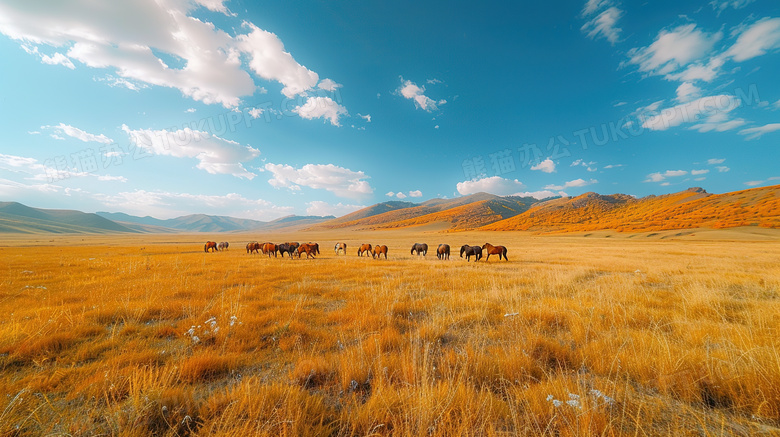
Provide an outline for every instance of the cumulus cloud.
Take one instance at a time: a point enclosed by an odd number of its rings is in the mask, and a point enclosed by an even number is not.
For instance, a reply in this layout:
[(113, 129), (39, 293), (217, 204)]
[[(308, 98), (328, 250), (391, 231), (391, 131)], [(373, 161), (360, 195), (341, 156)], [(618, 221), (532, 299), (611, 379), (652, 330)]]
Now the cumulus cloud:
[(343, 86), (328, 78), (325, 78), (327, 79), (323, 79), (318, 85), (318, 89), (319, 88), (326, 91), (335, 91)]
[(92, 134), (78, 128), (62, 123), (55, 126), (41, 126), (41, 129), (46, 129), (54, 131), (57, 135), (66, 135), (70, 137), (78, 139), (84, 142), (95, 142), (103, 144), (110, 144), (114, 142), (112, 139), (102, 134), (98, 135)]
[(780, 18), (765, 18), (755, 23), (748, 27), (739, 35), (735, 44), (726, 52), (726, 56), (732, 57), (735, 61), (740, 62), (759, 56), (763, 55), (770, 51), (780, 48)]
[(422, 197), (422, 192), (419, 190), (409, 191), (409, 196), (415, 198)]
[(330, 121), (333, 126), (340, 126), (339, 119), (340, 116), (348, 114), (347, 110), (329, 97), (316, 96), (308, 98), (305, 104), (294, 108), (292, 111), (301, 117), (307, 119), (322, 118)]
[(712, 34), (696, 29), (696, 24), (686, 24), (678, 27), (670, 31), (662, 30), (650, 46), (631, 49), (628, 54), (629, 58), (628, 63), (637, 65), (640, 71), (653, 75), (668, 75), (675, 72), (695, 61), (702, 59), (711, 52), (715, 43), (723, 37), (721, 32)]
[(122, 125), (122, 130), (126, 133), (133, 144), (148, 153), (179, 158), (193, 158), (198, 160), (197, 168), (204, 170), (212, 174), (229, 174), (237, 177), (251, 179), (257, 176), (245, 168), (242, 163), (252, 160), (260, 155), (260, 151), (249, 146), (245, 146), (233, 141), (221, 138), (204, 131), (193, 130), (187, 127), (175, 131), (142, 129), (132, 130), (126, 125)]
[(658, 172), (649, 174), (644, 182), (664, 182), (667, 178), (672, 177), (678, 177), (683, 176), (688, 174), (688, 171), (682, 170), (668, 170), (662, 173)]
[(512, 180), (506, 179), (499, 176), (494, 176), (470, 181), (459, 182), (456, 187), (458, 192), (462, 195), (468, 195), (483, 192), (502, 196), (509, 195), (525, 188), (524, 184), (516, 179)]
[[(402, 85), (395, 91), (405, 98), (413, 100), (418, 108), (422, 109), (429, 112), (438, 109), (437, 102), (429, 97), (423, 94), (425, 92), (425, 88), (421, 87), (409, 80), (404, 81), (402, 80)], [(440, 103), (446, 103), (443, 99)]]
[(391, 191), (387, 193), (386, 192), (386, 196), (391, 197), (396, 197), (400, 199), (405, 199), (403, 198), (410, 197), (415, 198), (422, 197), (422, 192), (419, 190), (414, 190), (406, 193), (402, 192), (395, 192)]
[(300, 168), (295, 168), (288, 165), (267, 163), (264, 168), (273, 174), (273, 178), (269, 180), (269, 184), (276, 188), (286, 188), (298, 191), (303, 186), (314, 189), (323, 189), (333, 193), (338, 196), (349, 198), (359, 198), (373, 193), (373, 189), (366, 180), (368, 177), (361, 171), (356, 172), (349, 169), (329, 164), (325, 165), (317, 164), (307, 164)]
[[(138, 90), (140, 84), (178, 89), (183, 95), (208, 104), (220, 104), (229, 108), (238, 107), (242, 98), (265, 90), (255, 83), (245, 66), (261, 78), (283, 84), (282, 93), (288, 97), (304, 94), (319, 83), (322, 89), (335, 89), (340, 85), (327, 78), (320, 83), (317, 74), (296, 61), (276, 35), (244, 20), (243, 25), (228, 25), (233, 36), (213, 23), (193, 17), (193, 12), (201, 7), (235, 18), (221, 0), (164, 0), (140, 2), (111, 2), (97, 9), (89, 0), (75, 0), (66, 2), (53, 2), (43, 9), (33, 2), (7, 2), (0, 4), (0, 33), (20, 42), (25, 50), (40, 57), (42, 62), (76, 68), (72, 61), (78, 61), (87, 67), (113, 70), (120, 78), (106, 82)], [(68, 47), (67, 53), (40, 54), (38, 46)]]
[(544, 187), (546, 190), (553, 190), (557, 191), (566, 189), (567, 188), (576, 188), (583, 187), (594, 184), (599, 182), (595, 179), (591, 179), (587, 181), (583, 179), (579, 178), (574, 180), (566, 182), (562, 185), (556, 185), (552, 184)]
[(365, 205), (343, 204), (344, 203), (332, 204), (322, 201), (313, 201), (307, 203), (308, 206), (306, 210), (307, 215), (318, 216), (334, 216), (339, 217), (367, 207)]
[(780, 123), (772, 123), (757, 127), (743, 129), (738, 132), (741, 135), (745, 135), (747, 140), (751, 140), (759, 138), (765, 134), (773, 132), (780, 130)]
[(548, 158), (536, 165), (529, 168), (532, 170), (536, 170), (541, 171), (545, 173), (550, 173), (555, 172), (556, 166), (554, 162), (549, 158)]

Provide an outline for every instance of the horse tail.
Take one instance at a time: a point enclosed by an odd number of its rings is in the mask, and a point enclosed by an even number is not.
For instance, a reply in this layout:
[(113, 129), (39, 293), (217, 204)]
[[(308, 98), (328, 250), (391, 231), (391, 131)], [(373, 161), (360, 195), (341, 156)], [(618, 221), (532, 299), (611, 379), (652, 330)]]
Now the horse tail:
[(505, 260), (508, 261), (507, 254), (507, 249), (505, 246), (503, 249), (503, 255)]

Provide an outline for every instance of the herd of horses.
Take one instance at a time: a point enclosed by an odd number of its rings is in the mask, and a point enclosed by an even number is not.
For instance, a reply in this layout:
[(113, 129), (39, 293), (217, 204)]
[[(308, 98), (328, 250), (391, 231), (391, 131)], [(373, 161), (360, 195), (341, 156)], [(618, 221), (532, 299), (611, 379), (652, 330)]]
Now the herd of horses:
[[(300, 257), (305, 253), (307, 259), (320, 254), (319, 245), (315, 243), (310, 243), (287, 242), (279, 244), (269, 242), (261, 243), (255, 241), (247, 243), (246, 248), (247, 254), (261, 253), (270, 257), (273, 253), (274, 257), (287, 255), (291, 258), (295, 256)], [(477, 246), (463, 245), (460, 250), (460, 257), (465, 257), (468, 263), (474, 257), (475, 262), (483, 258), (484, 253), (487, 262), (491, 255), (498, 255), (499, 259), (507, 261), (507, 248), (503, 246), (494, 246), (486, 242), (483, 246)], [(359, 257), (371, 255), (375, 259), (379, 259), (383, 255), (386, 260), (389, 248), (385, 245), (373, 245), (366, 243), (359, 246), (357, 253)], [(204, 248), (205, 252), (228, 250), (229, 242), (221, 242), (207, 241)], [(437, 259), (449, 260), (451, 249), (449, 244), (439, 244), (436, 250)], [(428, 245), (424, 243), (414, 243), (411, 248), (410, 255), (426, 256), (428, 251)], [(347, 243), (339, 242), (334, 247), (335, 254), (347, 255)]]

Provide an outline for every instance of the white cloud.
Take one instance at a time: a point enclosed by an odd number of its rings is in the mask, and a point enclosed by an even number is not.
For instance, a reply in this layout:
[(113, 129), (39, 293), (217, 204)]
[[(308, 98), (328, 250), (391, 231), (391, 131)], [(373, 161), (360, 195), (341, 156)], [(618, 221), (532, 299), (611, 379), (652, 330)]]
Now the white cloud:
[(747, 123), (744, 119), (740, 118), (729, 120), (727, 114), (722, 113), (716, 114), (710, 117), (703, 123), (699, 123), (690, 127), (691, 130), (696, 130), (703, 133), (713, 131), (722, 132), (734, 129), (742, 126)]
[(596, 39), (602, 36), (613, 45), (617, 43), (622, 29), (617, 26), (617, 21), (622, 17), (623, 12), (614, 6), (609, 8), (587, 22), (582, 26), (581, 30), (586, 33), (589, 38)]
[(404, 199), (408, 196), (402, 192), (398, 192), (397, 194), (396, 192), (396, 197), (399, 199)]
[[(58, 134), (66, 135), (80, 140), (84, 142), (95, 142), (105, 144), (111, 144), (115, 141), (102, 134), (98, 135), (92, 134), (78, 128), (61, 123), (56, 126), (41, 126), (41, 129), (47, 129), (52, 130)], [(60, 137), (55, 139), (64, 139), (63, 137), (59, 136)]]
[(369, 123), (371, 122), (371, 115), (369, 114), (363, 115), (359, 113), (357, 115), (365, 120)]
[(228, 174), (238, 177), (250, 179), (255, 178), (255, 174), (245, 169), (242, 163), (252, 160), (260, 155), (260, 151), (249, 146), (245, 146), (233, 141), (221, 138), (203, 131), (193, 130), (189, 128), (173, 131), (144, 129), (132, 130), (126, 125), (122, 125), (122, 129), (128, 136), (131, 142), (148, 153), (179, 158), (194, 158), (198, 160), (197, 168), (204, 170), (212, 174)]
[(299, 191), (301, 186), (317, 189), (324, 189), (331, 192), (340, 197), (357, 198), (374, 193), (373, 189), (366, 179), (368, 178), (361, 170), (357, 172), (330, 164), (325, 165), (315, 164), (307, 164), (298, 169), (288, 165), (267, 163), (264, 168), (273, 174), (273, 178), (268, 181), (274, 188), (286, 188)]
[(735, 44), (726, 52), (726, 56), (731, 56), (735, 61), (740, 62), (759, 56), (763, 55), (770, 51), (780, 48), (780, 18), (765, 18), (755, 23), (744, 30), (739, 36)]
[(726, 166), (718, 166), (715, 168), (719, 171), (717, 172), (721, 172), (721, 173), (730, 171), (730, 168)]
[(723, 164), (721, 163), (725, 162), (725, 159), (719, 158), (713, 158), (707, 160), (707, 164), (710, 165)]
[(365, 205), (358, 205), (338, 203), (334, 205), (323, 201), (313, 201), (307, 203), (308, 206), (306, 210), (306, 215), (319, 216), (328, 216), (332, 215), (338, 217), (348, 214), (366, 207)]
[(326, 91), (334, 91), (337, 89), (342, 87), (343, 85), (339, 84), (332, 80), (328, 78), (325, 78), (327, 79), (323, 79), (318, 85), (318, 89), (319, 88)]
[(550, 173), (555, 172), (556, 166), (554, 162), (549, 158), (548, 158), (536, 165), (529, 168), (532, 170), (538, 170), (546, 173)]
[(622, 167), (625, 165), (621, 164), (612, 164), (602, 167), (605, 169), (609, 169)]
[(413, 190), (415, 191), (411, 191), (407, 194), (411, 197), (416, 198), (422, 197), (422, 192), (419, 190)]
[(413, 100), (416, 106), (429, 112), (438, 109), (436, 101), (423, 94), (425, 92), (425, 88), (417, 85), (409, 80), (403, 81), (402, 77), (402, 85), (395, 91), (405, 98)]
[(762, 135), (780, 130), (780, 123), (773, 123), (762, 126), (744, 129), (737, 132), (741, 135), (746, 135), (746, 140), (751, 140), (760, 138)]
[(260, 108), (254, 107), (249, 109), (248, 113), (253, 119), (257, 119), (266, 111), (262, 108)]
[(456, 187), (458, 192), (462, 195), (468, 195), (483, 192), (502, 196), (509, 195), (525, 188), (524, 184), (516, 179), (514, 180), (505, 179), (499, 176), (493, 176), (477, 180), (459, 182)]
[(693, 170), (691, 171), (691, 175), (700, 175), (709, 173), (709, 170), (707, 169), (704, 169), (700, 170)]
[(308, 98), (305, 104), (295, 108), (291, 111), (306, 119), (323, 118), (330, 121), (333, 126), (340, 126), (339, 117), (348, 114), (347, 110), (329, 97), (316, 96)]
[(127, 182), (128, 180), (126, 177), (122, 176), (102, 175), (98, 175), (97, 178), (100, 181), (110, 181)]
[(678, 177), (687, 175), (689, 171), (681, 170), (668, 170), (663, 173), (658, 172), (649, 174), (644, 182), (661, 182), (665, 181), (668, 177)]
[(710, 53), (715, 43), (722, 39), (722, 33), (710, 34), (696, 29), (696, 24), (687, 24), (676, 28), (672, 31), (662, 30), (650, 46), (630, 50), (628, 54), (630, 64), (638, 65), (640, 71), (653, 75), (668, 75), (679, 71), (684, 67), (703, 58)]
[(763, 184), (766, 181), (747, 181), (749, 182), (744, 182), (745, 185), (750, 186), (755, 186)]
[(194, 108), (189, 108), (184, 111), (187, 113), (192, 113), (196, 112), (196, 109)]
[(512, 196), (527, 197), (532, 197), (538, 200), (554, 197), (568, 197), (568, 194), (562, 191), (555, 192), (548, 190), (539, 190), (541, 191), (527, 192), (520, 192), (512, 194)]
[(689, 82), (684, 82), (676, 89), (678, 103), (685, 103), (697, 98), (701, 97), (701, 89)]
[(741, 101), (733, 96), (727, 95), (719, 95), (699, 98), (695, 100), (672, 107), (663, 109), (657, 114), (648, 116), (640, 113), (639, 117), (642, 122), (642, 127), (652, 130), (658, 130), (662, 131), (672, 127), (676, 127), (683, 123), (702, 122), (714, 124), (720, 124), (728, 121), (725, 115), (732, 111), (740, 106)]
[(612, 0), (587, 0), (585, 5), (583, 8), (582, 15), (585, 17), (591, 15), (604, 7), (607, 7), (613, 4)]
[[(241, 27), (229, 24), (225, 27), (230, 33), (218, 28), (214, 23), (195, 18), (192, 14), (199, 6), (233, 17), (221, 0), (163, 0), (139, 2), (110, 2), (97, 9), (91, 1), (76, 0), (65, 2), (54, 2), (43, 8), (33, 2), (0, 3), (0, 33), (18, 41), (29, 52), (41, 57), (42, 62), (57, 63), (73, 69), (73, 59), (91, 68), (112, 69), (122, 79), (108, 82), (134, 89), (140, 88), (133, 82), (178, 89), (184, 95), (207, 104), (220, 104), (229, 108), (238, 107), (242, 98), (263, 91), (244, 68), (245, 65), (262, 79), (279, 82), (283, 85), (282, 93), (289, 98), (304, 93), (318, 84), (319, 76), (296, 61), (276, 35), (247, 22)], [(70, 48), (66, 54), (40, 55), (37, 48), (41, 45)], [(331, 88), (338, 84), (325, 79), (321, 85)]]
[(553, 184), (543, 187), (547, 190), (553, 190), (557, 191), (559, 190), (563, 190), (567, 188), (573, 188), (582, 187), (598, 183), (598, 181), (594, 179), (590, 179), (589, 181), (579, 178), (574, 180), (566, 182), (562, 185), (555, 185)]
[(395, 192), (389, 191), (391, 192), (386, 193), (385, 195), (389, 197), (393, 197), (395, 196)]
[(51, 57), (44, 54), (40, 56), (43, 63), (51, 65), (62, 65), (70, 69), (75, 69), (75, 66), (69, 58), (58, 52)]
[(753, 2), (756, 0), (714, 0), (709, 3), (713, 8), (718, 14), (718, 15), (726, 9), (732, 7), (735, 9), (741, 9)]

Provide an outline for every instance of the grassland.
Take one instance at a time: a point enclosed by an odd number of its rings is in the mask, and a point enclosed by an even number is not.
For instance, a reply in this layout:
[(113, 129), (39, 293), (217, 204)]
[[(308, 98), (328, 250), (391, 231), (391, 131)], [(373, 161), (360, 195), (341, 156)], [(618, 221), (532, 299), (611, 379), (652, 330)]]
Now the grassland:
[[(760, 241), (679, 240), (694, 233), (629, 237), (600, 234), (538, 237), (522, 233), (423, 233), (415, 230), (286, 235), (71, 237), (7, 237), (0, 242), (0, 435), (394, 435), (409, 436), (430, 435), (780, 435), (780, 247), (776, 230), (764, 229)], [(316, 260), (278, 259), (246, 254), (243, 245), (250, 240), (292, 241), (319, 241), (324, 253)], [(506, 244), (510, 262), (467, 263), (455, 254), (460, 244)], [(439, 262), (431, 252), (424, 260), (409, 255), (410, 245), (419, 242), (451, 244), (455, 257)], [(358, 259), (355, 252), (359, 242), (388, 244), (390, 260)], [(230, 252), (203, 253), (204, 240), (231, 241)], [(348, 256), (333, 255), (334, 241), (348, 241)]]

